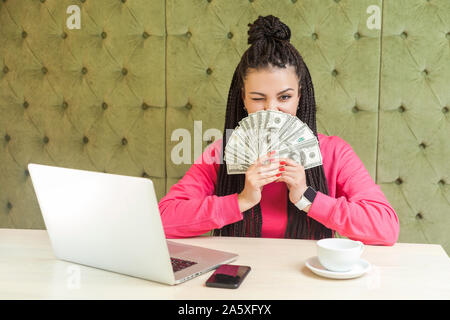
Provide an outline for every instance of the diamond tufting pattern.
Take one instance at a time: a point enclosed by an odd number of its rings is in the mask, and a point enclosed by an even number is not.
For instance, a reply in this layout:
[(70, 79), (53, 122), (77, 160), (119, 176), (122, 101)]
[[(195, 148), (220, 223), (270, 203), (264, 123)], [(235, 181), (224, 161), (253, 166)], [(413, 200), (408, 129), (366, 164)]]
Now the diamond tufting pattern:
[[(45, 228), (26, 167), (31, 162), (151, 178), (155, 182), (158, 200), (184, 175), (190, 164), (176, 164), (171, 161), (171, 151), (179, 141), (170, 141), (174, 130), (181, 128), (191, 133), (191, 164), (214, 137), (202, 136), (207, 129), (215, 128), (222, 132), (229, 85), (235, 68), (247, 46), (247, 25), (260, 15), (275, 14), (292, 29), (291, 41), (302, 55), (311, 73), (316, 93), (318, 131), (327, 135), (338, 135), (350, 143), (400, 217), (400, 242), (439, 243), (450, 252), (450, 169), (449, 120), (450, 98), (450, 2), (446, 0), (225, 0), (83, 0), (0, 0), (0, 227), (17, 228)], [(67, 29), (67, 7), (76, 4), (81, 8), (81, 30)], [(381, 29), (369, 29), (367, 8), (374, 5), (380, 8), (382, 19)]]

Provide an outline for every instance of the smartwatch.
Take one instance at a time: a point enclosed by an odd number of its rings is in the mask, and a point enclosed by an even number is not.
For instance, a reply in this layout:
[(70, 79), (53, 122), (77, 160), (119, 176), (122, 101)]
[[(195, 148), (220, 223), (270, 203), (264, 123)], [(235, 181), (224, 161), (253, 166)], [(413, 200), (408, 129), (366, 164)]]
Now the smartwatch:
[(317, 193), (312, 187), (308, 186), (308, 187), (304, 193), (301, 198), (295, 205), (298, 209), (302, 210), (308, 206), (308, 205), (312, 204), (315, 198)]

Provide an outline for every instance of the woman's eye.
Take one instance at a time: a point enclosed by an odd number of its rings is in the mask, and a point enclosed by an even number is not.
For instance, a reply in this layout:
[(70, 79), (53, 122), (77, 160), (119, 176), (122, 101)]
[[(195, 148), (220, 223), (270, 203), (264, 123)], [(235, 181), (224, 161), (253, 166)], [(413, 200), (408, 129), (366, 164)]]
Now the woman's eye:
[[(281, 97), (283, 101), (289, 100), (288, 99), (292, 96), (288, 95), (284, 95), (282, 96)], [(263, 98), (252, 98), (252, 100), (257, 101), (264, 100)]]

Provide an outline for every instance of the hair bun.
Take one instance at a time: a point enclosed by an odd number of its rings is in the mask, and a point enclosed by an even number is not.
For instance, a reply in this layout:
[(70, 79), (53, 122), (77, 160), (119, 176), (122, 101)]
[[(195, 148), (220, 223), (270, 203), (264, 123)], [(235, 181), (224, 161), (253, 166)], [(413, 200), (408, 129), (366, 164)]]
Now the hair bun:
[(276, 17), (272, 15), (264, 16), (260, 16), (255, 20), (253, 24), (248, 24), (249, 28), (248, 34), (249, 36), (248, 40), (248, 44), (253, 44), (258, 41), (265, 41), (269, 39), (272, 39), (280, 41), (290, 41), (291, 33), (289, 27), (283, 23)]

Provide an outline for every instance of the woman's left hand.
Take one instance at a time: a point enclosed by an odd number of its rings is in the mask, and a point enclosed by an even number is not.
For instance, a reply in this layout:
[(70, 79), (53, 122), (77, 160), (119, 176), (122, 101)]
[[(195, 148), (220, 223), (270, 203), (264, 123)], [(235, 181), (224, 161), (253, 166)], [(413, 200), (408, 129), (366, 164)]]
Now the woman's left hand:
[(281, 164), (279, 173), (282, 173), (279, 179), (275, 180), (275, 182), (285, 182), (289, 191), (289, 198), (292, 203), (297, 203), (301, 198), (303, 194), (307, 189), (305, 172), (304, 167), (293, 160), (289, 158), (278, 158)]

